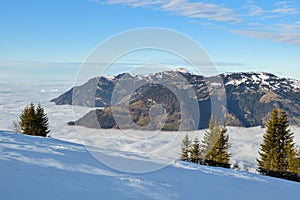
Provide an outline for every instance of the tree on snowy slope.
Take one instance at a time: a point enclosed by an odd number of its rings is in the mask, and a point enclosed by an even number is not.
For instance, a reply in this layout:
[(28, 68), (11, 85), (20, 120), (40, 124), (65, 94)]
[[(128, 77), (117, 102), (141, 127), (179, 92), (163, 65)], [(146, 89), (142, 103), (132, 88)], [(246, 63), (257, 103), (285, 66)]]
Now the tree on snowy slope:
[(258, 171), (262, 174), (282, 178), (293, 180), (298, 179), (299, 182), (299, 176), (297, 179), (297, 173), (299, 168), (296, 157), (296, 153), (295, 144), (293, 140), (295, 135), (290, 131), (289, 126), (288, 118), (286, 113), (284, 110), (280, 110), (277, 108), (271, 112), (271, 116), (269, 120), (266, 125), (267, 129), (263, 137), (263, 143), (260, 148), (259, 153), (260, 158), (257, 159), (258, 165)]
[(299, 147), (297, 147), (295, 153), (296, 151), (294, 160), (292, 160), (292, 165), (291, 163), (292, 167), (289, 169), (294, 173), (296, 174), (294, 175), (297, 175), (299, 179), (298, 181), (300, 181), (300, 151)]
[(204, 138), (202, 142), (201, 149), (203, 164), (207, 165), (224, 167), (226, 168), (230, 168), (230, 160), (231, 154), (227, 153), (231, 145), (229, 141), (229, 136), (226, 134), (227, 130), (225, 126), (219, 126), (215, 118), (211, 117), (209, 124), (209, 130), (205, 133)]
[(199, 164), (201, 160), (200, 149), (200, 144), (198, 136), (197, 135), (194, 139), (191, 149), (191, 162)]
[(181, 149), (181, 153), (180, 160), (185, 161), (190, 161), (190, 154), (191, 142), (189, 138), (188, 134), (186, 134), (182, 142)]
[(48, 128), (48, 118), (40, 104), (35, 108), (35, 106), (32, 102), (29, 106), (25, 107), (23, 111), (20, 116), (20, 122), (21, 132), (24, 134), (30, 135), (41, 136), (46, 137), (47, 135), (50, 131)]
[(46, 137), (49, 132), (50, 132), (49, 128), (49, 124), (47, 115), (44, 110), (40, 104), (39, 103), (36, 109), (36, 118), (37, 128), (36, 132), (38, 136), (42, 136)]
[(300, 175), (300, 149), (299, 146), (296, 152), (298, 152), (296, 154), (295, 169), (296, 169), (295, 171), (299, 177)]

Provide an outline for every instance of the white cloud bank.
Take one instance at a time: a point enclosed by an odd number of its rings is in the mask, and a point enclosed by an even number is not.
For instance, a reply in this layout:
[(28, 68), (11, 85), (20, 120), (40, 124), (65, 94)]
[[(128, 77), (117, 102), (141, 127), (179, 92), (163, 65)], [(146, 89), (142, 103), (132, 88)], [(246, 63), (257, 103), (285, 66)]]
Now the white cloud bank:
[[(129, 136), (120, 130), (112, 129), (108, 130), (90, 129), (83, 127), (68, 126), (67, 122), (81, 117), (92, 108), (76, 107), (74, 114), (73, 109), (70, 105), (59, 106), (49, 102), (49, 100), (60, 95), (72, 87), (72, 82), (53, 82), (31, 83), (6, 82), (0, 81), (0, 130), (8, 130), (11, 126), (13, 120), (17, 119), (23, 108), (31, 102), (36, 104), (40, 102), (48, 115), (50, 124), (51, 133), (51, 137), (78, 143), (83, 142), (89, 146), (97, 147), (105, 151), (112, 151), (116, 154), (126, 154), (128, 158), (140, 159), (149, 158), (149, 157), (158, 162), (166, 162), (178, 158), (180, 151), (180, 147), (182, 139), (185, 135), (183, 132), (178, 134), (174, 132), (161, 132), (159, 135), (142, 139), (150, 132), (136, 131), (131, 131)], [(233, 144), (231, 150), (233, 154), (232, 161), (238, 160), (245, 163), (255, 166), (259, 145), (262, 140), (262, 135), (265, 130), (259, 127), (250, 128), (228, 127), (228, 133)], [(295, 134), (296, 145), (300, 145), (300, 127), (291, 127)], [(205, 130), (189, 132), (191, 139), (197, 135), (202, 140)], [(161, 160), (161, 155), (165, 156), (167, 160)]]

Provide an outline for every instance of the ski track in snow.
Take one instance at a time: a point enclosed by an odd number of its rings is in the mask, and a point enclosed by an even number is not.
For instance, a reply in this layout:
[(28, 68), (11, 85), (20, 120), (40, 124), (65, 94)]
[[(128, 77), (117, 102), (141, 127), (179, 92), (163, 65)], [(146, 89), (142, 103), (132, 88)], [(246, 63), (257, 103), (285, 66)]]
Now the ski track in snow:
[[(122, 198), (133, 197), (137, 198), (146, 197), (150, 199), (171, 199), (176, 198), (174, 194), (167, 190), (166, 185), (139, 178), (139, 176), (131, 176), (127, 174), (115, 171), (102, 165), (90, 155), (82, 145), (65, 142), (50, 138), (42, 138), (22, 135), (17, 133), (0, 131), (0, 149), (1, 177), (0, 186), (4, 189), (6, 184), (10, 185), (15, 185), (15, 187), (23, 187), (20, 182), (34, 181), (33, 186), (38, 183), (44, 184), (47, 183), (56, 188), (61, 184), (56, 185), (50, 180), (46, 180), (43, 178), (52, 176), (61, 179), (62, 183), (68, 183), (70, 178), (78, 184), (84, 176), (92, 175), (91, 181), (96, 181), (109, 177), (108, 182), (111, 182), (107, 186), (109, 190), (115, 190), (120, 192)], [(15, 195), (7, 194), (14, 191), (0, 189), (0, 199), (9, 199), (9, 195)], [(8, 171), (12, 172), (13, 176), (6, 177)], [(80, 184), (87, 184), (89, 180), (85, 181)], [(22, 172), (22, 174), (16, 173), (13, 171)], [(26, 196), (31, 197), (29, 192)], [(5, 198), (1, 198), (2, 194)], [(91, 196), (95, 198), (98, 196)], [(25, 179), (20, 181), (19, 179)]]

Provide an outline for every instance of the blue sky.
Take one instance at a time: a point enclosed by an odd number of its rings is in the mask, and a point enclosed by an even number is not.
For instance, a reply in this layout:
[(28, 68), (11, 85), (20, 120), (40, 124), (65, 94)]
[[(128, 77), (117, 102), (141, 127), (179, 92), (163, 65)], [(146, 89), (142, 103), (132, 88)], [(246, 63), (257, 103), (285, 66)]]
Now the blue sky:
[(111, 36), (130, 29), (146, 27), (158, 27), (176, 30), (192, 38), (201, 45), (216, 64), (220, 72), (235, 71), (265, 71), (300, 80), (300, 72), (299, 68), (300, 54), (300, 2), (295, 0), (287, 1), (277, 1), (273, 0), (263, 1), (254, 0), (226, 1), (214, 0), (208, 1), (172, 0), (58, 0), (1, 0), (0, 5), (0, 80), (13, 80), (17, 79), (32, 80), (70, 80), (75, 79), (80, 64), (98, 44)]

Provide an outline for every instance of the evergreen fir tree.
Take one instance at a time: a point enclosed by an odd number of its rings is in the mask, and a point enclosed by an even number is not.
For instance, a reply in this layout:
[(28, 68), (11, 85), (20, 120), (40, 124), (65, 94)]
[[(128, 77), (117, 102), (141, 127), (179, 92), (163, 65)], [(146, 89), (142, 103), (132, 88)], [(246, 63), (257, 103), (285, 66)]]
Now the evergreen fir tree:
[(200, 162), (201, 157), (200, 154), (200, 145), (198, 136), (197, 135), (194, 139), (191, 149), (191, 162), (199, 164)]
[(226, 134), (227, 130), (225, 126), (221, 127), (219, 126), (214, 117), (211, 117), (209, 124), (209, 131), (206, 132), (203, 139), (201, 149), (202, 155), (204, 162), (205, 165), (220, 166), (230, 168), (230, 160), (231, 154), (227, 153), (231, 145), (229, 142), (229, 136)]
[(190, 159), (190, 157), (189, 153), (190, 155), (191, 142), (189, 138), (188, 134), (186, 134), (182, 142), (181, 151), (181, 153), (180, 160), (187, 161), (191, 160)]
[(211, 153), (209, 153), (213, 150), (215, 143), (216, 143), (218, 138), (218, 134), (220, 131), (219, 127), (216, 122), (216, 120), (212, 117), (209, 122), (209, 131), (207, 131), (205, 132), (201, 147), (201, 153), (204, 160), (208, 160), (210, 157)]
[(259, 153), (260, 159), (257, 160), (258, 164), (258, 171), (262, 174), (266, 174), (268, 170), (269, 171), (276, 171), (277, 169), (278, 164), (278, 160), (276, 160), (279, 145), (277, 144), (278, 132), (277, 128), (278, 126), (278, 109), (274, 109), (271, 114), (271, 116), (269, 120), (266, 125), (267, 129), (266, 132), (263, 137), (263, 145), (262, 143), (260, 149)]
[[(288, 172), (294, 173), (295, 176), (298, 176), (299, 180), (300, 183), (300, 149), (298, 148), (296, 148), (294, 152), (292, 151), (291, 155), (288, 156), (289, 165)], [(294, 158), (293, 156), (294, 154)]]
[(296, 151), (296, 157), (294, 165), (294, 170), (297, 175), (300, 176), (300, 148), (298, 147)]
[(231, 144), (229, 141), (229, 137), (226, 133), (227, 131), (226, 127), (221, 127), (220, 130), (221, 130), (220, 135), (214, 148), (215, 148), (217, 153), (216, 157), (215, 162), (221, 164), (219, 165), (225, 167), (230, 168), (230, 160), (231, 154), (227, 152), (231, 146)]
[(39, 136), (44, 136), (45, 138), (50, 131), (49, 129), (48, 131), (48, 118), (40, 104), (38, 105), (36, 109), (33, 103), (32, 102), (29, 106), (25, 107), (23, 111), (20, 116), (20, 125), (21, 131), (23, 134)]
[(20, 125), (22, 133), (28, 135), (33, 135), (35, 131), (35, 120), (36, 122), (35, 115), (35, 107), (33, 103), (32, 102), (29, 106), (25, 107), (23, 111), (20, 116)]
[(283, 177), (287, 178), (287, 174), (294, 173), (296, 172), (295, 166), (296, 154), (295, 145), (293, 141), (294, 137), (292, 132), (290, 131), (289, 126), (287, 114), (284, 110), (280, 110), (277, 108), (272, 111), (271, 116), (269, 120), (266, 125), (267, 129), (263, 137), (263, 143), (260, 148), (259, 153), (260, 158), (257, 159), (258, 163), (258, 171), (262, 174), (279, 177)]
[(42, 136), (46, 137), (50, 130), (48, 130), (49, 123), (48, 122), (48, 118), (44, 111), (44, 110), (40, 104), (39, 103), (36, 109), (36, 117), (35, 115), (36, 121), (36, 135), (41, 136)]

